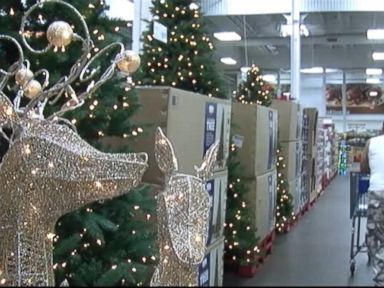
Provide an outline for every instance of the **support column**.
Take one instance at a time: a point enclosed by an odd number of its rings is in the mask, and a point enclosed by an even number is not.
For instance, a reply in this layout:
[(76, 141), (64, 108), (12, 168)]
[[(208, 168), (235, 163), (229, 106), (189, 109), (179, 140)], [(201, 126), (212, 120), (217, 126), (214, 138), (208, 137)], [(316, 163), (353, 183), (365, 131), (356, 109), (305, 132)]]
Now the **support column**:
[(132, 46), (132, 50), (138, 53), (141, 51), (143, 43), (142, 43), (141, 39), (142, 33), (148, 29), (147, 25), (149, 24), (144, 21), (147, 20), (151, 20), (152, 16), (150, 10), (151, 4), (151, 0), (134, 0), (135, 10), (133, 23)]
[(321, 100), (322, 106), (320, 110), (319, 108), (319, 116), (322, 117), (328, 116), (327, 111), (327, 103), (325, 95), (326, 95), (326, 86), (327, 82), (326, 75), (326, 71), (325, 68), (322, 74), (322, 102)]
[(300, 0), (292, 0), (292, 10), (291, 14), (292, 24), (291, 47), (291, 95), (296, 98), (296, 102), (300, 102), (300, 61), (301, 57), (300, 36)]
[(343, 75), (342, 92), (342, 106), (343, 124), (343, 133), (346, 133), (347, 131), (347, 111), (346, 90), (346, 73), (343, 69)]

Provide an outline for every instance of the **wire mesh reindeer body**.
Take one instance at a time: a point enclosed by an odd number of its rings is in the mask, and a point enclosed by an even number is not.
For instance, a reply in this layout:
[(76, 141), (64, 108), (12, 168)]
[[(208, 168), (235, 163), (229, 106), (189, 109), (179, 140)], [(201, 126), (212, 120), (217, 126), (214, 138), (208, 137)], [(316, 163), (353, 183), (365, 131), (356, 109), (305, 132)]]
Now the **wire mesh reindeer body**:
[[(25, 45), (32, 53), (41, 54), (46, 52), (54, 46), (66, 46), (72, 41), (82, 41), (84, 53), (72, 68), (68, 75), (64, 76), (48, 88), (49, 73), (44, 69), (35, 73), (29, 70), (28, 61), (24, 59), (22, 48), (13, 37), (0, 35), (0, 40), (12, 42), (17, 48), (21, 58), (6, 71), (0, 68), (0, 132), (9, 142), (9, 149), (4, 157), (0, 167), (0, 286), (53, 286), (52, 247), (55, 223), (62, 215), (94, 201), (118, 196), (138, 185), (147, 167), (147, 153), (131, 154), (117, 154), (103, 153), (88, 145), (70, 126), (61, 124), (59, 116), (82, 105), (85, 98), (90, 96), (95, 90), (112, 77), (116, 67), (127, 73), (137, 68), (137, 61), (131, 66), (130, 54), (124, 51), (122, 43), (114, 43), (104, 48), (91, 59), (88, 55), (93, 45), (90, 39), (86, 23), (78, 11), (69, 4), (59, 0), (46, 0), (32, 6), (23, 17), (21, 28), (21, 36)], [(64, 5), (78, 15), (85, 31), (85, 39), (74, 33), (68, 24), (60, 21), (52, 23), (47, 32), (49, 44), (45, 50), (37, 51), (30, 47), (25, 38), (24, 25), (27, 18), (34, 10), (51, 3)], [(85, 75), (96, 58), (115, 47), (121, 47), (120, 52), (97, 82), (93, 80), (96, 74)], [(46, 120), (42, 112), (49, 99), (53, 97), (55, 102), (65, 93), (70, 93), (70, 100), (56, 113)], [(20, 90), (12, 104), (3, 92), (4, 87), (15, 78)], [(70, 85), (76, 80), (83, 82), (92, 80), (86, 91), (77, 96)], [(41, 86), (33, 77), (40, 73), (45, 74), (47, 80)], [(30, 99), (26, 107), (20, 107), (20, 99), (25, 96)], [(12, 134), (9, 138), (3, 131), (4, 127), (12, 130)]]
[(194, 168), (198, 171), (196, 176), (182, 174), (177, 172), (178, 166), (176, 158), (171, 144), (162, 132), (158, 127), (156, 134), (155, 157), (161, 171), (165, 174), (166, 180), (166, 185), (164, 191), (159, 194), (157, 200), (158, 230), (158, 242), (162, 244), (159, 246), (160, 254), (160, 259), (151, 281), (151, 286), (198, 286), (198, 267), (205, 256), (209, 225), (209, 218), (210, 204), (209, 195), (205, 188), (205, 181), (208, 179), (217, 156), (218, 142), (212, 145), (205, 155), (203, 162), (200, 168)]

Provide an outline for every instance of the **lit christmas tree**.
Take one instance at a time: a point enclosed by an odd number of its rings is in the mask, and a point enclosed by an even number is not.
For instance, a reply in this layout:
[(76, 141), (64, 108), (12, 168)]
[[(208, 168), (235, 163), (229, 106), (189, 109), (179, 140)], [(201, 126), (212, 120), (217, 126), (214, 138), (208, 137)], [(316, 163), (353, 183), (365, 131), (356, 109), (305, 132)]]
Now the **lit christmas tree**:
[(254, 264), (258, 261), (258, 257), (260, 251), (257, 245), (260, 239), (256, 238), (256, 231), (253, 227), (252, 222), (252, 216), (251, 211), (248, 207), (244, 197), (248, 191), (247, 181), (241, 178), (243, 174), (240, 162), (236, 160), (236, 147), (233, 143), (230, 148), (228, 171), (229, 169), (226, 219), (224, 235), (225, 233), (225, 237), (226, 259), (236, 265), (239, 264), (243, 266), (245, 265)]
[[(213, 56), (214, 46), (211, 41), (205, 28), (205, 24), (198, 1), (194, 0), (152, 0), (153, 6), (151, 10), (154, 19), (149, 24), (149, 30), (143, 34), (144, 45), (143, 49), (141, 73), (139, 72), (135, 77), (138, 85), (152, 85), (171, 86), (190, 91), (192, 91), (214, 97), (223, 98), (228, 98), (226, 93), (223, 88), (223, 82), (217, 70)], [(167, 29), (167, 43), (157, 40), (153, 34), (153, 26), (155, 22), (164, 25)]]
[(252, 64), (252, 67), (247, 71), (247, 75), (246, 80), (240, 83), (238, 89), (236, 93), (236, 98), (239, 102), (247, 104), (256, 104), (264, 106), (270, 106), (272, 102), (272, 98), (273, 92), (272, 87), (265, 81), (263, 79), (262, 73), (258, 67)]
[(289, 192), (288, 182), (286, 181), (286, 177), (282, 171), (286, 166), (284, 161), (284, 157), (281, 152), (280, 146), (277, 151), (277, 195), (276, 218), (276, 227), (278, 232), (287, 232), (292, 219), (295, 220), (295, 216), (293, 212), (292, 196)]

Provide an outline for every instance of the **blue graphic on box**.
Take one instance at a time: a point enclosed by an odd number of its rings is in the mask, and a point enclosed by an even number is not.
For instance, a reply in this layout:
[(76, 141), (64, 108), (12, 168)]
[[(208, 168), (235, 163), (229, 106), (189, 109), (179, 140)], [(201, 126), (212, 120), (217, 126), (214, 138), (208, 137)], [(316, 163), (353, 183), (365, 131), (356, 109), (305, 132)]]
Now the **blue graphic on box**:
[(203, 260), (199, 268), (199, 287), (209, 287), (210, 281), (210, 259), (210, 255), (207, 255)]
[(206, 189), (209, 195), (210, 199), (211, 206), (210, 211), (210, 215), (208, 235), (207, 244), (208, 245), (210, 244), (212, 239), (213, 233), (213, 220), (215, 197), (214, 193), (215, 189), (215, 183), (214, 179), (213, 179), (206, 182)]
[(215, 142), (217, 125), (216, 121), (217, 117), (217, 103), (212, 103), (208, 102), (207, 104), (206, 102), (205, 117), (204, 138), (204, 155), (206, 152), (214, 142)]

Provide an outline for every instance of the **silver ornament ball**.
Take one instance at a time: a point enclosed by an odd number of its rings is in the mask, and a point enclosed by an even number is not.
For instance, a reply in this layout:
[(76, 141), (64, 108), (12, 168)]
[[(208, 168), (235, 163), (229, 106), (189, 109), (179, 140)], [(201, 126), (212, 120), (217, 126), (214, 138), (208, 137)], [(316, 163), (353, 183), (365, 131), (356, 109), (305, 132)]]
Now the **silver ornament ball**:
[(36, 80), (32, 79), (23, 87), (24, 93), (27, 98), (32, 99), (36, 97), (42, 90), (42, 87), (40, 83)]
[(140, 56), (138, 54), (131, 50), (127, 50), (120, 53), (116, 56), (117, 67), (118, 67), (120, 71), (127, 73), (132, 73), (136, 71), (140, 66), (141, 60), (140, 61)]
[(34, 77), (34, 76), (33, 72), (29, 69), (25, 67), (22, 67), (17, 71), (15, 75), (15, 79), (17, 84), (22, 86), (24, 85)]
[(71, 27), (67, 22), (61, 21), (56, 21), (51, 24), (50, 25), (47, 30), (47, 38), (50, 44), (51, 44), (56, 47), (64, 47), (70, 44), (73, 38), (73, 31)]

